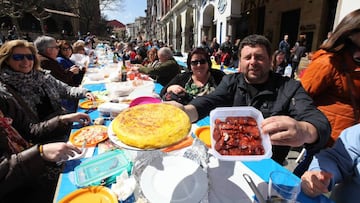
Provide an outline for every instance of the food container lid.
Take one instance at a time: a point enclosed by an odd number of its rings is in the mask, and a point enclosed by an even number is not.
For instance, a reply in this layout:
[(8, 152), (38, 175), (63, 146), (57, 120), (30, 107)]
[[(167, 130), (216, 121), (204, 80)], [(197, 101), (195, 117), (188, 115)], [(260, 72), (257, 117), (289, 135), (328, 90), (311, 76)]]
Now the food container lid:
[(265, 152), (263, 155), (222, 155), (217, 151), (215, 149), (216, 140), (213, 138), (213, 134), (215, 126), (215, 119), (219, 119), (223, 121), (228, 117), (251, 117), (255, 119), (257, 123), (257, 126), (261, 132), (260, 128), (261, 123), (264, 119), (262, 113), (254, 107), (248, 106), (243, 107), (220, 107), (215, 109), (210, 112), (210, 122), (211, 144), (211, 148), (210, 153), (214, 155), (216, 158), (227, 161), (256, 161), (268, 158), (271, 158), (272, 154), (272, 147), (269, 135), (261, 133), (262, 144), (264, 148)]
[(127, 156), (123, 150), (117, 149), (116, 150), (110, 151), (93, 157), (81, 163), (79, 166), (75, 167), (75, 184), (80, 187), (95, 185), (100, 185), (104, 180), (108, 184), (114, 181), (116, 176), (120, 174), (125, 170), (131, 174), (132, 164)]

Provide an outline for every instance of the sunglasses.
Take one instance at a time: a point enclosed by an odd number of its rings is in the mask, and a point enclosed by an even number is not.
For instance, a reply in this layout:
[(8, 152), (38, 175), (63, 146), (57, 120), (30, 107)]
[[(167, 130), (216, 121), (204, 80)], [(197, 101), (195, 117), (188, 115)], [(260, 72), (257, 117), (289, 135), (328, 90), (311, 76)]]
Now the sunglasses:
[(208, 62), (204, 59), (199, 59), (201, 60), (195, 60), (190, 62), (191, 65), (194, 66), (201, 64), (204, 64)]
[(25, 59), (26, 58), (27, 60), (31, 60), (31, 61), (35, 59), (35, 55), (31, 54), (13, 54), (12, 57), (13, 60), (17, 61), (21, 61)]

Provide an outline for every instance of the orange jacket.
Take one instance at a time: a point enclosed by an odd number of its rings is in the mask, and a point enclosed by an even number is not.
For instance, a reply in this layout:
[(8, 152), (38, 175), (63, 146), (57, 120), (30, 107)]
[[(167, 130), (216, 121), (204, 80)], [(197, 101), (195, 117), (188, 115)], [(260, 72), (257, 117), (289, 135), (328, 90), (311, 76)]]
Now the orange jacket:
[[(330, 53), (323, 50), (318, 50), (313, 56), (312, 60), (301, 79), (301, 83), (305, 89), (313, 99), (316, 106), (327, 116), (332, 128), (331, 139), (328, 144), (330, 147), (338, 137), (342, 130), (359, 122), (359, 120), (355, 121), (353, 106), (350, 95), (354, 97), (358, 106), (360, 103), (360, 66), (355, 64), (352, 58), (352, 54), (346, 51), (338, 53)], [(352, 94), (345, 75), (345, 68), (350, 73), (352, 82), (353, 82), (356, 93)]]

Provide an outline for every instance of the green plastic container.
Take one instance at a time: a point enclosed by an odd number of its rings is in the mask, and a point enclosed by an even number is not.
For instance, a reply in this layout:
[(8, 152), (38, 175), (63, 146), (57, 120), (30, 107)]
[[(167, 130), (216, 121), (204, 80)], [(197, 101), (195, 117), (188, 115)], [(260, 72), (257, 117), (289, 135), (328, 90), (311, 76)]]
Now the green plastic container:
[(79, 166), (75, 167), (75, 184), (79, 187), (93, 186), (100, 185), (108, 185), (115, 182), (117, 176), (121, 174), (124, 170), (131, 174), (132, 167), (132, 163), (126, 155), (123, 150), (117, 149), (116, 150), (110, 151), (93, 157), (81, 163)]

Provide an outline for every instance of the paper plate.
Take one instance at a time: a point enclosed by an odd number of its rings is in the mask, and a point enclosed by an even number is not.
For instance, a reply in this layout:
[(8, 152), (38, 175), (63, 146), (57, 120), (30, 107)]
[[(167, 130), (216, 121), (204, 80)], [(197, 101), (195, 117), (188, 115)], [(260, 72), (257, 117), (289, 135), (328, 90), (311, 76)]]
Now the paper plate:
[(91, 147), (95, 146), (99, 143), (107, 139), (108, 137), (107, 131), (108, 131), (106, 126), (102, 125), (92, 125), (94, 126), (89, 126), (81, 128), (75, 132), (70, 135), (69, 140), (74, 146), (81, 147), (86, 138), (87, 143), (85, 147)]
[(200, 202), (203, 198), (208, 190), (208, 180), (206, 174), (198, 164), (191, 160), (183, 157), (171, 156), (166, 156), (161, 158), (156, 159), (149, 165), (145, 168), (141, 176), (140, 185), (144, 195), (151, 202), (160, 202), (164, 203), (168, 202), (177, 203)]
[(80, 108), (85, 109), (95, 109), (101, 104), (105, 102), (104, 100), (98, 100), (97, 98), (95, 105), (93, 101), (87, 100), (83, 102), (82, 101), (79, 105)]
[(195, 134), (198, 138), (199, 139), (208, 147), (211, 148), (211, 139), (210, 126), (204, 126), (200, 127), (195, 130)]
[(161, 100), (157, 98), (153, 97), (143, 96), (145, 97), (139, 97), (133, 100), (132, 101), (129, 106), (130, 107), (143, 104), (154, 103), (161, 103)]
[(59, 203), (70, 203), (68, 202), (75, 203), (96, 203), (100, 202), (105, 203), (117, 203), (118, 201), (117, 197), (116, 196), (109, 188), (102, 186), (91, 186), (93, 187), (88, 187), (79, 189), (69, 194), (59, 201)]

